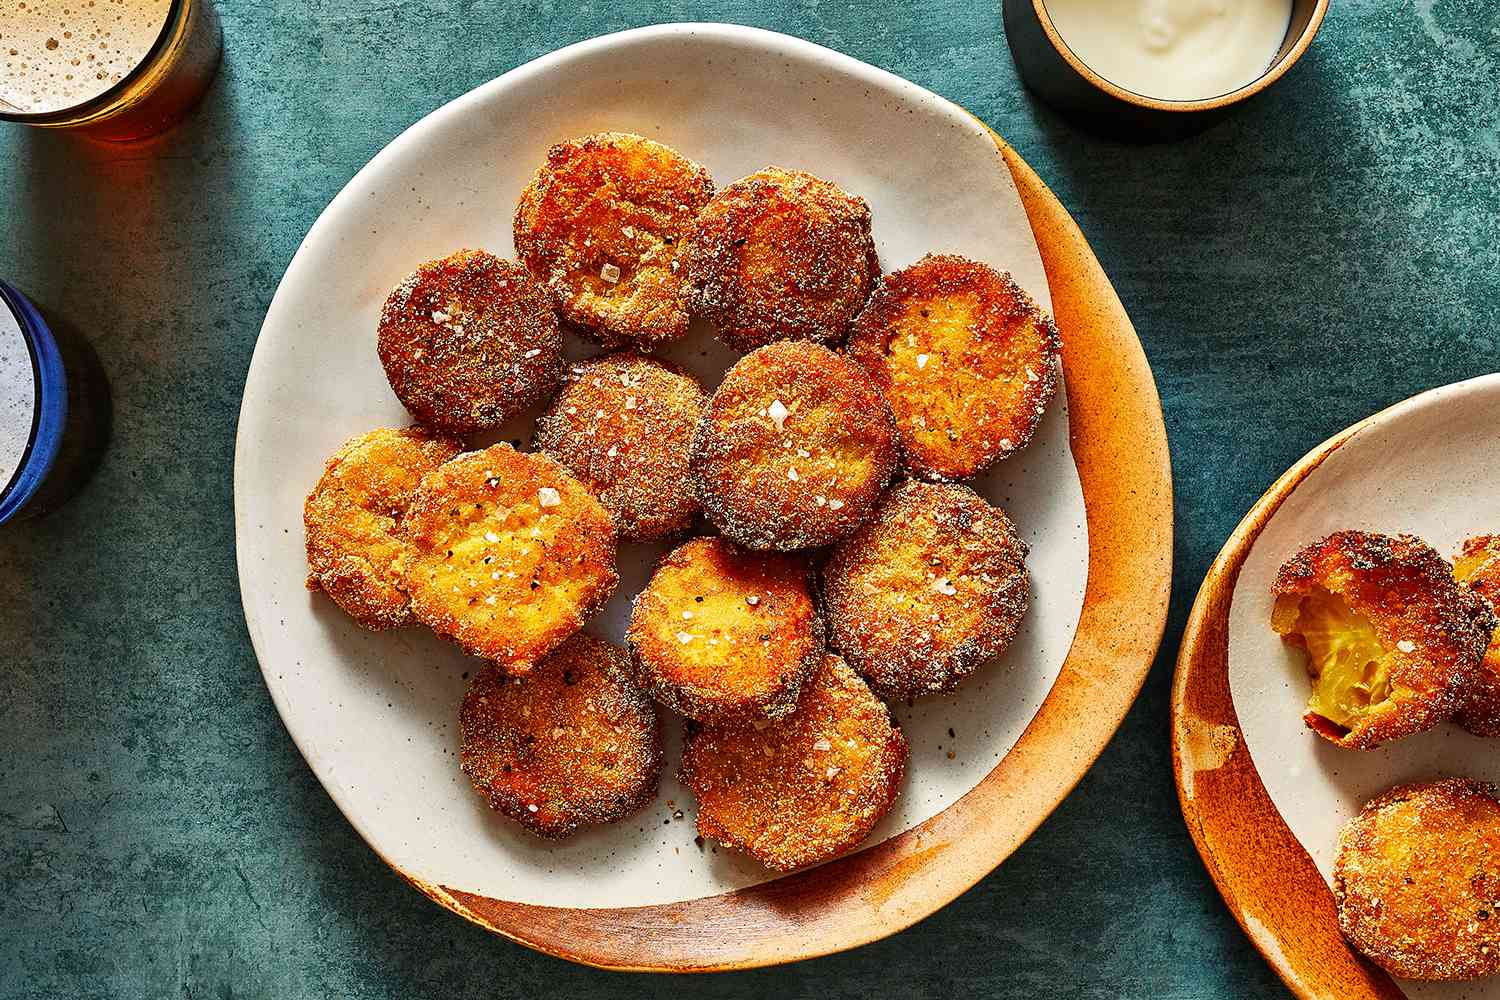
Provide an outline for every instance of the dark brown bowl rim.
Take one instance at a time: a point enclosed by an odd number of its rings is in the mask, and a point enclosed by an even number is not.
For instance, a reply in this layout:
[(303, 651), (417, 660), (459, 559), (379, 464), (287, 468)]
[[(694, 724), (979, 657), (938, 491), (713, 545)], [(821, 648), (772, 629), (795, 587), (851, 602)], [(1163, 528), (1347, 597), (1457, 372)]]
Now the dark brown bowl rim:
[(1091, 69), (1073, 53), (1054, 26), (1046, 10), (1044, 0), (1031, 0), (1032, 9), (1047, 38), (1057, 52), (1073, 70), (1097, 89), (1120, 101), (1145, 109), (1167, 112), (1199, 112), (1226, 108), (1249, 98), (1271, 86), (1296, 64), (1317, 34), (1328, 9), (1329, 0), (1314, 0), (1312, 15), (1293, 46), (1266, 71), (1246, 85), (1228, 93), (1210, 98), (1187, 101), (1177, 101), (1152, 98), (1123, 88), (1107, 80)]

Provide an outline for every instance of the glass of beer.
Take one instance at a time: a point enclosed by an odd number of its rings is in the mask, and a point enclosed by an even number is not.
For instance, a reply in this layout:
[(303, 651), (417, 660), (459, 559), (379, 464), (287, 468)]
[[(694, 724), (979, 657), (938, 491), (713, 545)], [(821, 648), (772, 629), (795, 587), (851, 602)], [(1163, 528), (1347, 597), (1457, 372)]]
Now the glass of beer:
[(221, 32), (217, 15), (205, 0), (0, 0), (0, 120), (45, 127), (76, 129), (94, 138), (123, 141), (150, 136), (175, 124), (196, 104), (212, 81), (221, 56)]

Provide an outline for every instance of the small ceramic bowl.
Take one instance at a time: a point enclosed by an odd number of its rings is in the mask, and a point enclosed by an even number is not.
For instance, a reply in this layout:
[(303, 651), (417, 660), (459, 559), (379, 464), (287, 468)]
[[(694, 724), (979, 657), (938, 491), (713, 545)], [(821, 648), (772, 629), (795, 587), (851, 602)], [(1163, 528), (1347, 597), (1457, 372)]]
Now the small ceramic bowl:
[(1052, 23), (1043, 0), (1004, 0), (1003, 12), (1009, 47), (1025, 85), (1052, 107), (1091, 130), (1131, 141), (1158, 141), (1190, 135), (1215, 123), (1231, 108), (1270, 87), (1294, 65), (1310, 45), (1326, 14), (1329, 0), (1295, 0), (1288, 31), (1280, 49), (1265, 73), (1241, 88), (1216, 97), (1191, 101), (1161, 100), (1129, 91), (1099, 76), (1071, 51)]

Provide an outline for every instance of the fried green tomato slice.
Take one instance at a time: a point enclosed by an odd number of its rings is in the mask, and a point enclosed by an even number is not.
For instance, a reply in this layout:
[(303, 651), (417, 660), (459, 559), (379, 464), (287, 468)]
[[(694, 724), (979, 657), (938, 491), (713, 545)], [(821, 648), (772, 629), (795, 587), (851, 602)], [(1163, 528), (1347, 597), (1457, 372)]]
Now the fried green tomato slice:
[(512, 677), (491, 666), (481, 671), (471, 684), (460, 709), (460, 767), (490, 806), (542, 837), (561, 838), (582, 827), (616, 821), (645, 805), (655, 796), (663, 760), (662, 726), (652, 701), (631, 681), (625, 651), (585, 633), (577, 633), (524, 677)]
[(411, 552), (404, 572), (415, 618), (474, 655), (493, 660), (513, 674), (524, 673), (576, 631), (606, 602), (617, 583), (615, 528), (610, 514), (588, 490), (551, 459), (500, 445), (460, 456), (422, 477), (402, 526)]
[(1342, 831), (1333, 872), (1333, 887), (1341, 931), (1356, 949), (1392, 974), (1406, 979), (1448, 981), (1473, 979), (1500, 973), (1500, 798), (1494, 785), (1466, 779), (1451, 778), (1394, 788), (1370, 801)]
[(1482, 598), (1454, 582), (1451, 566), (1427, 544), (1411, 535), (1390, 536), (1364, 531), (1339, 531), (1302, 549), (1281, 567), (1273, 583), (1272, 627), (1288, 644), (1306, 651), (1312, 690), (1304, 720), (1314, 732), (1344, 748), (1367, 749), (1421, 732), (1455, 716), (1474, 688), (1485, 649), (1496, 626), (1496, 617)]
[(727, 537), (749, 548), (790, 550), (827, 545), (851, 533), (870, 515), (898, 461), (898, 445), (889, 407), (861, 368), (829, 349), (809, 342), (778, 342), (750, 353), (733, 365), (709, 403), (691, 441), (690, 464), (695, 490), (710, 521)]
[(572, 367), (567, 382), (535, 425), (535, 444), (593, 491), (615, 518), (622, 539), (652, 541), (687, 529), (700, 508), (689, 477), (688, 454), (692, 435), (708, 399), (698, 381), (680, 369), (633, 352), (621, 352)]
[(855, 672), (836, 656), (827, 655), (809, 683), (794, 713), (777, 724), (742, 723), (703, 728), (687, 736), (680, 777), (698, 799), (697, 826), (699, 833), (745, 853), (771, 869), (786, 871), (827, 861), (856, 848), (894, 804), (908, 760), (908, 743), (887, 709)]
[(642, 683), (661, 703), (693, 719), (706, 722), (747, 718), (776, 719), (793, 711), (805, 679), (820, 663), (824, 649), (824, 627), (811, 593), (810, 569), (800, 557), (747, 551), (721, 538), (696, 538), (682, 545), (662, 559), (646, 588), (636, 597), (626, 637)]
[(520, 198), (514, 220), (514, 240), (518, 255), (536, 278), (545, 284), (565, 322), (608, 345), (628, 339), (646, 347), (680, 339), (687, 332), (686, 273), (680, 258), (683, 238), (715, 190), (707, 170), (669, 147), (634, 134), (607, 132), (555, 144)]
[(461, 250), (445, 258), (424, 263), (389, 294), (380, 317), (377, 339), (377, 351), (394, 394), (419, 422), (450, 434), (466, 434), (489, 430), (545, 399), (563, 377), (563, 344), (560, 329), (545, 292), (522, 266), (481, 250)]
[(416, 426), (402, 429), (380, 428), (349, 440), (326, 462), (322, 477), (305, 500), (304, 519), (309, 589), (322, 591), (364, 628), (378, 630), (406, 625), (410, 619), (410, 604), (402, 577), (408, 549), (398, 530), (421, 478), (462, 451), (462, 443)]
[(984, 662), (1002, 652), (1015, 637), (1029, 606), (1030, 578), (1024, 562), (1028, 549), (1005, 514), (967, 486), (909, 481), (889, 491), (872, 520), (836, 547), (822, 571), (824, 605), (829, 619), (830, 644), (886, 698), (905, 699), (952, 689)]
[[(1500, 737), (1500, 631), (1492, 638), (1482, 661), (1478, 679), (1468, 700), (1456, 717), (1456, 721), (1473, 734), (1483, 737)], [(1500, 603), (1500, 536), (1484, 535), (1465, 540), (1461, 555), (1455, 562), (1455, 579), (1481, 596), (1494, 608)]]
[(871, 215), (866, 201), (810, 174), (771, 166), (743, 178), (716, 195), (698, 218), (685, 252), (693, 312), (711, 321), (720, 339), (736, 350), (747, 351), (778, 340), (808, 340), (826, 344), (841, 343), (880, 275), (879, 263), (871, 232)]
[(959, 256), (931, 255), (884, 278), (856, 321), (847, 354), (866, 369), (889, 401), (901, 434), (905, 466), (916, 476), (937, 481), (966, 479), (1028, 445), (1061, 379), (1060, 339), (1055, 324), (1007, 273)]

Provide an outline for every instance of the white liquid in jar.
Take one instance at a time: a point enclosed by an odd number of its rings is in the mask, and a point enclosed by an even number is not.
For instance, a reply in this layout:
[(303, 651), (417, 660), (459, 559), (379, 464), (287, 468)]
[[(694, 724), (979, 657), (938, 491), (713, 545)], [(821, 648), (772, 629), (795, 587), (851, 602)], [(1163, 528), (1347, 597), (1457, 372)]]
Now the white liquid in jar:
[(36, 399), (36, 382), (31, 354), (16, 318), (7, 304), (0, 300), (0, 493), (4, 492), (15, 476), (30, 440), (35, 417)]
[(1128, 91), (1163, 100), (1200, 100), (1227, 94), (1257, 79), (1266, 71), (1285, 39), (1291, 19), (1292, 0), (1045, 0), (1045, 8), (1059, 35), (1076, 56), (1099, 76)]
[(35, 114), (60, 111), (77, 106), (103, 93), (130, 73), (146, 57), (160, 35), (171, 9), (171, 0), (0, 0), (0, 103), (0, 111), (18, 111)]

